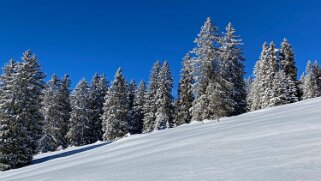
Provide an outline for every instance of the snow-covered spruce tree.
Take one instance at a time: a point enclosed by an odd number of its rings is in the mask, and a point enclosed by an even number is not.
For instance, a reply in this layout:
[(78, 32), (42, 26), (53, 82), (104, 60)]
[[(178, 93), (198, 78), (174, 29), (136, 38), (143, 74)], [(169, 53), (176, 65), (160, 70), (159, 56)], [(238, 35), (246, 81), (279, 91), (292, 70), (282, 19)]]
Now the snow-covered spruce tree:
[(219, 74), (232, 84), (232, 86), (230, 86), (231, 90), (225, 90), (231, 95), (227, 95), (231, 98), (231, 105), (228, 105), (234, 109), (232, 109), (231, 115), (237, 115), (246, 112), (247, 108), (246, 104), (246, 94), (244, 76), (245, 73), (243, 61), (244, 61), (243, 54), (241, 50), (240, 45), (242, 45), (241, 39), (235, 33), (235, 29), (230, 22), (226, 27), (226, 31), (221, 39), (220, 54), (220, 60), (223, 65), (222, 72)]
[(320, 96), (320, 90), (318, 86), (318, 82), (315, 67), (316, 69), (316, 66), (311, 64), (311, 63), (310, 59), (307, 63), (306, 69), (306, 73), (304, 77), (303, 84), (303, 99), (308, 99), (318, 97)]
[(69, 124), (70, 124), (68, 134), (67, 132), (67, 137), (70, 144), (71, 145), (75, 146), (79, 146), (87, 144), (90, 142), (89, 135), (90, 129), (89, 124), (91, 116), (92, 113), (90, 108), (89, 89), (88, 83), (83, 78), (77, 85), (72, 94), (71, 99), (71, 110), (72, 108)]
[(42, 103), (41, 96), (42, 98), (42, 92), (45, 84), (43, 80), (45, 78), (45, 74), (42, 71), (39, 63), (36, 56), (28, 49), (23, 55), (22, 60), (22, 64), (18, 70), (16, 90), (17, 93), (16, 98), (18, 110), (17, 111), (18, 119), (22, 120), (28, 125), (27, 127), (30, 132), (31, 142), (29, 144), (35, 153), (37, 148), (38, 142), (42, 135), (42, 130), (43, 116), (41, 111)]
[(218, 45), (220, 40), (218, 33), (218, 28), (212, 24), (211, 18), (208, 17), (205, 23), (201, 28), (201, 30), (194, 42), (196, 44), (196, 48), (194, 48), (192, 52), (195, 56), (192, 60), (194, 80), (195, 82), (193, 86), (195, 94), (195, 98), (193, 102), (193, 105), (190, 110), (192, 116), (192, 120), (196, 120), (200, 121), (207, 117), (203, 109), (207, 107), (206, 104), (208, 101), (206, 97), (206, 90), (209, 82), (213, 80), (215, 76), (214, 75), (215, 70), (218, 63), (219, 55)]
[(273, 42), (271, 42), (269, 47), (267, 51), (267, 54), (264, 59), (260, 60), (259, 81), (259, 87), (258, 85), (259, 93), (259, 104), (261, 108), (263, 108), (273, 106), (273, 102), (272, 104), (271, 102), (273, 94), (273, 83), (275, 76), (278, 71), (278, 60), (276, 54), (276, 50), (275, 46)]
[(43, 130), (43, 134), (39, 142), (37, 150), (41, 152), (54, 151), (58, 149), (67, 147), (68, 143), (66, 137), (68, 131), (68, 127), (70, 116), (71, 107), (70, 106), (70, 89), (69, 91), (70, 83), (69, 76), (65, 75), (61, 81), (56, 75), (53, 75), (51, 79), (47, 84), (45, 90), (43, 94), (43, 111), (44, 119)]
[(146, 94), (146, 86), (144, 82), (140, 82), (139, 88), (138, 90), (134, 80), (132, 80), (129, 85), (129, 106), (130, 104), (129, 119), (128, 130), (130, 134), (137, 134), (142, 133), (143, 125), (143, 121), (144, 113), (143, 111), (144, 101)]
[(146, 133), (153, 131), (155, 126), (155, 118), (156, 118), (155, 114), (157, 110), (156, 103), (156, 92), (158, 88), (159, 76), (159, 74), (161, 66), (159, 61), (156, 61), (153, 66), (149, 81), (148, 93), (146, 97), (146, 103), (144, 107), (144, 113), (145, 111), (144, 117), (144, 121), (143, 132)]
[(294, 54), (294, 53), (293, 49), (291, 45), (287, 40), (285, 37), (282, 43), (281, 42), (281, 47), (279, 56), (280, 62), (280, 69), (284, 71), (285, 75), (288, 76), (294, 81), (297, 79), (297, 69), (295, 65)]
[(148, 94), (147, 93), (147, 88), (146, 84), (143, 79), (139, 84), (138, 95), (134, 103), (134, 107), (133, 109), (137, 111), (138, 115), (138, 116), (140, 119), (141, 129), (140, 131), (142, 134), (144, 121), (145, 110), (147, 99)]
[(101, 115), (103, 114), (103, 110), (104, 98), (108, 89), (108, 83), (106, 79), (105, 75), (100, 76), (96, 73), (93, 77), (91, 83), (89, 91), (90, 107), (92, 113), (89, 122), (89, 143), (93, 143), (99, 140), (102, 140), (102, 134), (103, 136), (102, 128), (102, 124)]
[(192, 52), (195, 56), (192, 61), (193, 67), (193, 74), (194, 74), (196, 98), (200, 97), (202, 95), (206, 92), (206, 89), (211, 78), (213, 78), (214, 69), (213, 65), (216, 65), (219, 53), (217, 46), (220, 40), (218, 29), (215, 25), (214, 26), (210, 17), (208, 17), (202, 27), (200, 32), (194, 42), (196, 44), (196, 48), (193, 49)]
[(192, 106), (194, 98), (193, 93), (192, 87), (193, 83), (193, 76), (192, 71), (191, 58), (189, 54), (186, 54), (183, 61), (182, 66), (181, 75), (179, 83), (178, 91), (177, 110), (176, 116), (175, 121), (176, 119), (176, 124), (179, 125), (186, 123), (190, 123), (191, 119), (190, 109)]
[(121, 137), (125, 136), (128, 132), (128, 121), (129, 109), (128, 86), (127, 81), (126, 81), (124, 76), (123, 76), (121, 68), (119, 68), (116, 73), (115, 78), (110, 89), (108, 91), (105, 97), (105, 101), (103, 109), (102, 121), (103, 129), (103, 140), (114, 140)]
[(321, 70), (320, 65), (319, 65), (317, 60), (315, 60), (313, 65), (313, 69), (315, 76), (316, 74), (316, 79), (318, 87), (319, 87), (319, 91), (321, 92)]
[(66, 142), (66, 143), (61, 146), (66, 147), (67, 147), (68, 143), (67, 134), (69, 129), (69, 125), (71, 110), (70, 89), (71, 81), (69, 77), (69, 75), (64, 75), (64, 76), (61, 80), (61, 84), (60, 89), (58, 93), (58, 97), (61, 110), (60, 109), (60, 114), (62, 118), (63, 122), (61, 126), (60, 125), (61, 130), (61, 134), (64, 135)]
[(14, 168), (18, 168), (28, 164), (32, 158), (33, 150), (30, 144), (32, 141), (30, 136), (30, 132), (27, 128), (28, 125), (21, 119), (17, 119), (18, 111), (17, 102), (15, 101), (17, 93), (15, 89), (18, 85), (17, 84), (17, 75), (18, 67), (22, 66), (11, 59), (8, 64), (3, 67), (3, 73), (0, 78), (1, 79), (0, 108), (0, 170), (6, 170)]
[(285, 74), (285, 78), (288, 79), (288, 84), (287, 88), (289, 93), (289, 102), (291, 103), (299, 101), (300, 97), (299, 99), (298, 93), (299, 94), (298, 90), (297, 73), (297, 69), (295, 65), (294, 54), (293, 48), (292, 47), (289, 43), (285, 37), (283, 41), (281, 44), (281, 48), (279, 53), (280, 65), (280, 70), (282, 70)]
[(136, 134), (133, 132), (136, 132), (136, 124), (137, 122), (136, 117), (136, 113), (133, 109), (135, 99), (138, 93), (136, 81), (132, 79), (129, 84), (128, 87), (128, 100), (129, 108), (128, 106), (129, 111), (128, 120), (128, 128), (127, 128), (129, 133), (132, 134)]
[(266, 42), (264, 42), (260, 56), (259, 60), (256, 62), (253, 73), (254, 74), (254, 78), (252, 83), (250, 87), (250, 89), (247, 100), (250, 110), (257, 110), (262, 108), (262, 102), (261, 104), (262, 95), (264, 95), (266, 90), (265, 91), (266, 82), (265, 84), (266, 67), (268, 67), (268, 62), (267, 58), (268, 54), (268, 46)]
[(275, 95), (273, 94), (274, 84), (274, 80), (276, 75), (279, 70), (279, 61), (277, 58), (277, 54), (274, 42), (271, 42), (268, 51), (268, 58), (267, 56), (268, 62), (268, 66), (262, 68), (267, 68), (265, 77), (264, 78), (265, 86), (267, 87), (264, 87), (265, 91), (263, 94), (262, 101), (261, 103), (263, 108), (268, 107), (274, 106), (274, 104), (270, 101), (272, 101)]
[(168, 62), (166, 61), (165, 61), (159, 73), (158, 88), (156, 94), (156, 104), (157, 110), (155, 116), (156, 116), (154, 129), (157, 130), (165, 129), (166, 128), (170, 128), (174, 126), (172, 111), (173, 111), (172, 104), (172, 102), (173, 98), (171, 94), (173, 86), (173, 80)]
[(144, 110), (145, 101), (147, 93), (146, 92), (146, 85), (144, 81), (141, 81), (139, 84), (139, 89), (133, 87), (136, 87), (134, 82), (131, 82), (130, 91), (133, 97), (132, 98), (132, 105), (130, 110), (129, 127), (129, 132), (132, 134), (138, 134), (142, 133), (143, 128)]
[(59, 92), (61, 88), (61, 82), (57, 76), (53, 75), (46, 85), (43, 95), (43, 113), (44, 117), (43, 128), (43, 134), (39, 142), (37, 150), (41, 152), (54, 151), (60, 146), (66, 146), (65, 134), (63, 132), (63, 127), (66, 123), (61, 113), (62, 109), (60, 102)]

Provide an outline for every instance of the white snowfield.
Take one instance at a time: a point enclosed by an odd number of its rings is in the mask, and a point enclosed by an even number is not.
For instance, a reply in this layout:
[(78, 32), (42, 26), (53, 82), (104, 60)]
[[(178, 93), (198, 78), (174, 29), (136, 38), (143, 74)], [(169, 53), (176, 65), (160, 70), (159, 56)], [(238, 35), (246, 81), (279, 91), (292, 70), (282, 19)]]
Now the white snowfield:
[(168, 181), (201, 181), (206, 180), (221, 181), (296, 181), (321, 180), (321, 97), (289, 105), (272, 108), (253, 112), (234, 117), (223, 119), (219, 122), (211, 121), (180, 126), (176, 128), (154, 132), (150, 134), (130, 136), (110, 144), (106, 143), (98, 143), (76, 148), (70, 148), (63, 151), (37, 155), (34, 160), (35, 164), (22, 168), (4, 172), (0, 172), (0, 181), (12, 180), (33, 181), (57, 180), (62, 181), (92, 181), (96, 180), (109, 181), (153, 181), (157, 180)]

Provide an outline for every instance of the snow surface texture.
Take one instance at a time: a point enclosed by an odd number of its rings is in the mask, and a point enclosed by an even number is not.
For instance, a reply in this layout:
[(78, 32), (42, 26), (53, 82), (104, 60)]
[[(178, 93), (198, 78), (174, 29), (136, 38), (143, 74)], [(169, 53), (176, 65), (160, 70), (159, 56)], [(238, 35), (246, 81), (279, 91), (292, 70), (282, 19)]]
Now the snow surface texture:
[(35, 181), (56, 180), (80, 181), (103, 180), (123, 181), (144, 180), (164, 180), (168, 181), (189, 180), (241, 181), (270, 181), (321, 180), (321, 98), (317, 98), (292, 104), (253, 112), (234, 117), (223, 119), (219, 122), (207, 121), (203, 123), (197, 122), (172, 129), (154, 132), (150, 134), (130, 136), (110, 144), (101, 142), (81, 147), (75, 147), (62, 151), (37, 155), (34, 160), (34, 164), (23, 168), (4, 172), (0, 172), (0, 181), (11, 180)]

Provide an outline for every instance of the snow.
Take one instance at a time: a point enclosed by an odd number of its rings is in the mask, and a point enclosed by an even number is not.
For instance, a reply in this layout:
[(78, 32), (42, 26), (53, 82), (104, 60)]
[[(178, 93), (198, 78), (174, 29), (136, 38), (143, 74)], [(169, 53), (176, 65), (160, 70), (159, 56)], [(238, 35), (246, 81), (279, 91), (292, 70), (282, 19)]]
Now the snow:
[(288, 105), (266, 109), (244, 114), (239, 116), (222, 119), (218, 122), (210, 121), (180, 126), (176, 128), (153, 132), (149, 134), (130, 136), (110, 144), (102, 142), (80, 147), (74, 147), (62, 151), (36, 155), (33, 164), (23, 168), (0, 172), (0, 181), (12, 180), (16, 181), (23, 180), (43, 181), (48, 180), (66, 180), (70, 181), (107, 180), (119, 181), (138, 180), (163, 180), (170, 181), (185, 180), (250, 181), (266, 180), (270, 181), (321, 180), (321, 97)]

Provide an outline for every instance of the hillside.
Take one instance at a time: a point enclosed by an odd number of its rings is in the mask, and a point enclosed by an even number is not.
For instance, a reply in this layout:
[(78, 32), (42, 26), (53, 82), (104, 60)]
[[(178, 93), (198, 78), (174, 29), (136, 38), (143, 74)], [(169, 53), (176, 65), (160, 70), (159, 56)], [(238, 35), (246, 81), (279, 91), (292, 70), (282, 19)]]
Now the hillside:
[(263, 180), (274, 181), (313, 180), (321, 180), (321, 98), (317, 98), (292, 104), (253, 112), (234, 117), (223, 119), (219, 122), (213, 121), (208, 121), (204, 123), (194, 123), (167, 130), (154, 132), (150, 134), (131, 136), (112, 143), (98, 143), (77, 148), (70, 148), (64, 151), (37, 155), (34, 160), (34, 164), (23, 168), (4, 172), (0, 172), (0, 180), (24, 180), (40, 181), (51, 180), (85, 181), (92, 180), (122, 180), (126, 181), (133, 180), (164, 180), (168, 181), (189, 180), (214, 180), (231, 181), (235, 180), (254, 181)]

